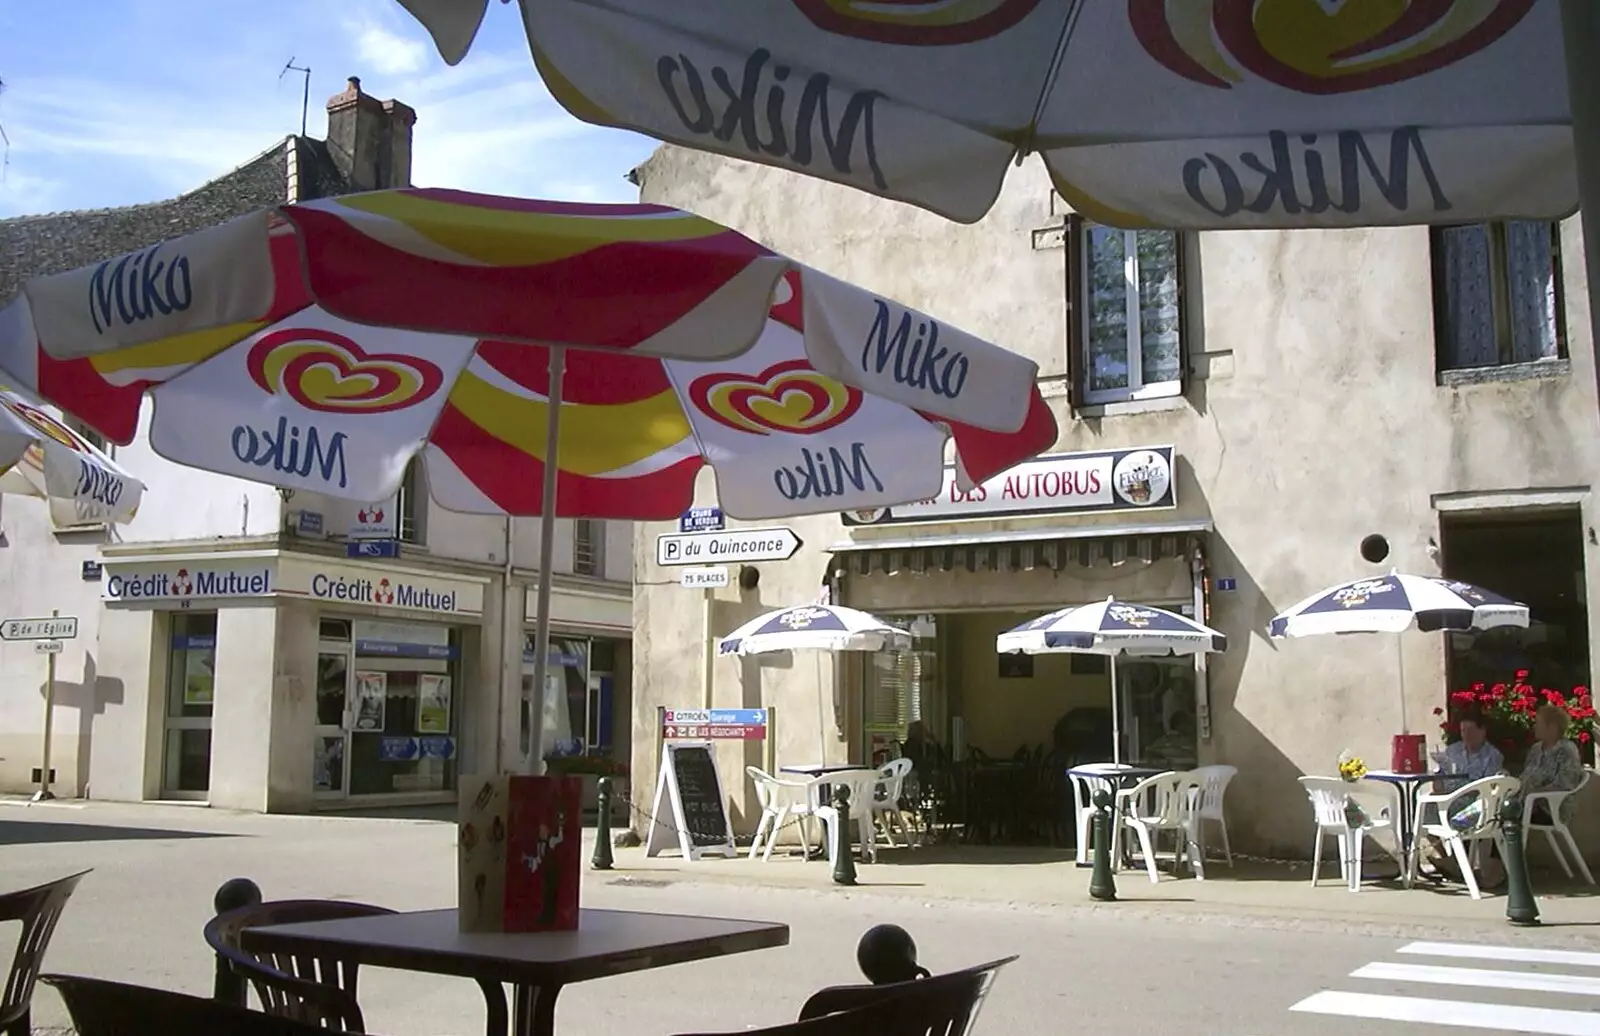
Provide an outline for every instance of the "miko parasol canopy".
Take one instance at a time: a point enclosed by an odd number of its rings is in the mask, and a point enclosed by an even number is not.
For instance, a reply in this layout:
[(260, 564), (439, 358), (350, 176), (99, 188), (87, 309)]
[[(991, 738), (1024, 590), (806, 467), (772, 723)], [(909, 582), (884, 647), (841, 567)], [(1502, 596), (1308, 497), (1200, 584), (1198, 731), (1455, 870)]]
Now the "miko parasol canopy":
[(747, 655), (801, 649), (816, 649), (826, 651), (907, 651), (912, 647), (912, 635), (866, 612), (841, 606), (827, 605), (804, 605), (765, 613), (750, 620), (718, 642), (719, 655)]
[(0, 493), (36, 497), (47, 501), (52, 524), (58, 529), (131, 521), (137, 512), (145, 486), (71, 428), (15, 393), (0, 388)]
[[(518, 0), (533, 58), (552, 96), (581, 120), (640, 131), (673, 143), (802, 172), (921, 206), (961, 222), (976, 221), (991, 207), (1009, 166), (1024, 153), (1042, 154), (1058, 190), (1075, 210), (1105, 225), (1183, 229), (1372, 226), (1564, 217), (1579, 207), (1574, 121), (1563, 51), (1563, 5), (1555, 0), (771, 0), (694, 0)], [(399, 0), (428, 28), (447, 63), (462, 60), (484, 16), (488, 0)], [(1565, 0), (1570, 48), (1592, 58), (1597, 24), (1591, 0)], [(1599, 82), (1579, 96), (1591, 106), (1600, 101)]]
[[(407, 188), (283, 206), (83, 269), (32, 281), (0, 315), (0, 372), (120, 442), (132, 439), (146, 390), (151, 395), (150, 446), (168, 460), (216, 472), (363, 502), (394, 494), (412, 458), (421, 456), (431, 496), (444, 508), (473, 513), (654, 520), (674, 518), (692, 503), (697, 472), (707, 462), (717, 471), (719, 504), (733, 518), (754, 519), (890, 505), (931, 497), (943, 487), (946, 442), (953, 439), (962, 482), (978, 482), (1054, 444), (1057, 427), (1035, 384), (1037, 364), (933, 318), (800, 265), (708, 220), (665, 207), (576, 205)], [(542, 686), (547, 657), (549, 579), (540, 579), (534, 686)], [(543, 522), (540, 569), (549, 572), (555, 523)]]

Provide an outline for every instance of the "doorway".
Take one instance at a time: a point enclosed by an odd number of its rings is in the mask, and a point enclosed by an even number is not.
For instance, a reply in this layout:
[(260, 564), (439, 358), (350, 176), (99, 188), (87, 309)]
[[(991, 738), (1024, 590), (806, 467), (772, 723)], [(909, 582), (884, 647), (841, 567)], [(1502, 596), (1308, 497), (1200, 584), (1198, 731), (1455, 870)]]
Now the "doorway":
[(1566, 691), (1590, 683), (1587, 595), (1584, 574), (1584, 535), (1580, 512), (1576, 508), (1440, 516), (1441, 566), (1446, 577), (1467, 582), (1528, 605), (1531, 625), (1526, 629), (1501, 627), (1475, 634), (1451, 634), (1448, 641), (1447, 674), (1450, 690), (1480, 681), (1489, 684), (1510, 680), (1518, 670), (1529, 670), (1532, 685)]
[(217, 615), (214, 611), (172, 613), (163, 737), (163, 759), (160, 794), (162, 798), (204, 800), (209, 793), (212, 724), (215, 690)]

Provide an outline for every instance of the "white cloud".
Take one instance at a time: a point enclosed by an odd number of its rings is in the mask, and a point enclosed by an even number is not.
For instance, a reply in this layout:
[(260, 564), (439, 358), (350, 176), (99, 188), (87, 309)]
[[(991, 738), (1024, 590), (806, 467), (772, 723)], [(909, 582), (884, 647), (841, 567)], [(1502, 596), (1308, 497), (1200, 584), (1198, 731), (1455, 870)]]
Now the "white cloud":
[(417, 72), (426, 66), (429, 56), (429, 46), (423, 42), (405, 37), (373, 22), (368, 22), (355, 28), (355, 55), (361, 66), (385, 75), (403, 75)]

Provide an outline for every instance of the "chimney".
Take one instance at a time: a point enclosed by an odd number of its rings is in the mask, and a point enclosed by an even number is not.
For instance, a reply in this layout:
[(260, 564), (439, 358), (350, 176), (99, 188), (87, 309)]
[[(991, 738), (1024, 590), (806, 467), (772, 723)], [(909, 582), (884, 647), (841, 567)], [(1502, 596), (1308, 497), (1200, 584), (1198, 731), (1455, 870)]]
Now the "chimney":
[(345, 90), (329, 99), (327, 106), (328, 119), (327, 140), (332, 157), (353, 188), (359, 191), (410, 186), (412, 130), (417, 115), (411, 107), (394, 100), (381, 102), (362, 91), (360, 78), (351, 76)]

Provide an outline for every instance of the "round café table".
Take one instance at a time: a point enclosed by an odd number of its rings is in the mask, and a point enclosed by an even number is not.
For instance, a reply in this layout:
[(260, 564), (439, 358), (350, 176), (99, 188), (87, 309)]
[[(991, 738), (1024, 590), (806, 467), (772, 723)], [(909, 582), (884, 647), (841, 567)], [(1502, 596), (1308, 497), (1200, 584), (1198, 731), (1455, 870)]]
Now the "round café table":
[(1407, 888), (1411, 886), (1411, 856), (1416, 850), (1415, 840), (1416, 836), (1415, 826), (1417, 802), (1423, 785), (1446, 776), (1437, 772), (1403, 773), (1390, 770), (1368, 770), (1363, 779), (1385, 784), (1394, 789), (1400, 805), (1400, 814), (1396, 828), (1400, 841), (1402, 878)]
[[(1117, 792), (1136, 786), (1140, 781), (1169, 771), (1171, 767), (1156, 767), (1140, 764), (1102, 762), (1076, 765), (1067, 769), (1067, 776), (1085, 781), (1090, 791), (1090, 801), (1081, 806), (1092, 806), (1093, 791), (1104, 789), (1115, 799)], [(1122, 846), (1125, 863), (1131, 862), (1132, 847), (1124, 842)], [(1080, 867), (1089, 867), (1093, 864), (1087, 860), (1076, 865)], [(1078, 820), (1074, 816), (1074, 831)]]

